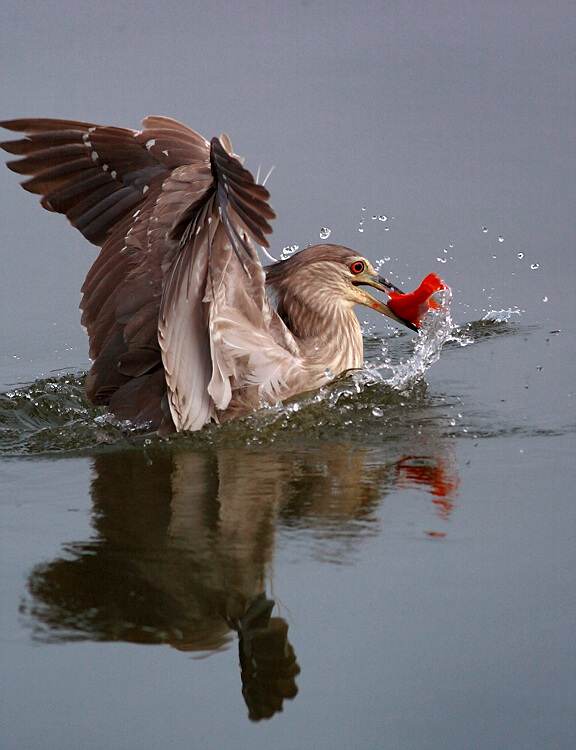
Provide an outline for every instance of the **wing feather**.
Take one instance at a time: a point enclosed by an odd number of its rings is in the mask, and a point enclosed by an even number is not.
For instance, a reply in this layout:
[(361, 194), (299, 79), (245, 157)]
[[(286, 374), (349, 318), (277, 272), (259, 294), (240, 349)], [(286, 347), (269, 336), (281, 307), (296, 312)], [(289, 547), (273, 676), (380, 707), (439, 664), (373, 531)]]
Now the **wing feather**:
[[(225, 176), (234, 170), (236, 183), (250, 186), (253, 179), (235, 159), (225, 154), (224, 146), (212, 139), (212, 170), (215, 176), (216, 189), (209, 201), (182, 235), (181, 243), (164, 267), (165, 282), (159, 326), (159, 338), (166, 375), (172, 417), (178, 430), (196, 430), (208, 421), (223, 421), (231, 416), (281, 399), (303, 367), (297, 344), (272, 307), (265, 292), (265, 274), (250, 240), (258, 241), (270, 228), (266, 218), (271, 215), (265, 190), (245, 190), (241, 198), (235, 197)], [(251, 215), (254, 221), (241, 220), (232, 204), (232, 197), (242, 206), (244, 216)], [(261, 204), (267, 207), (260, 213)]]
[(25, 137), (2, 144), (6, 151), (21, 158), (8, 164), (12, 170), (27, 177), (24, 188), (39, 195), (46, 209), (64, 214), (88, 240), (103, 247), (82, 285), (82, 322), (87, 327), (94, 364), (86, 380), (87, 394), (97, 403), (108, 403), (116, 416), (136, 422), (149, 421), (156, 429), (198, 429), (210, 420), (221, 421), (239, 412), (282, 398), (303, 369), (297, 342), (279, 319), (266, 296), (264, 272), (251, 242), (267, 247), (273, 214), (267, 189), (257, 183), (234, 154), (227, 136), (209, 142), (182, 124), (165, 117), (147, 117), (142, 132), (66, 120), (12, 120), (1, 124)]

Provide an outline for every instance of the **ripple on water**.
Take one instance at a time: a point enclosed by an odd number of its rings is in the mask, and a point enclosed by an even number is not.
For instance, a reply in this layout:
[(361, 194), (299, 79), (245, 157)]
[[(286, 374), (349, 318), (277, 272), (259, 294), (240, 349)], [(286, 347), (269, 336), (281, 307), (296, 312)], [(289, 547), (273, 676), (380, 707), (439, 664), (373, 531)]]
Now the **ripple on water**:
[(104, 409), (92, 405), (85, 396), (83, 385), (84, 373), (41, 379), (29, 384), (22, 385), (11, 391), (0, 394), (0, 455), (38, 455), (43, 453), (75, 451), (120, 440), (122, 434), (116, 425), (100, 425), (97, 419), (106, 413)]

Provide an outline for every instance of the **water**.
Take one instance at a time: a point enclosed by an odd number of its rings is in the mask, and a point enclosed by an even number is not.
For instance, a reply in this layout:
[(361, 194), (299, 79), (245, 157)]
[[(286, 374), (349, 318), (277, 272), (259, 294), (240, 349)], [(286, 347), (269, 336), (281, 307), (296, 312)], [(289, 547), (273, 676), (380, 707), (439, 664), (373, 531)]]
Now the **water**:
[(421, 336), (387, 326), (382, 317), (361, 310), (367, 367), (348, 378), (336, 378), (322, 391), (198, 434), (159, 439), (116, 422), (84, 398), (81, 375), (89, 366), (86, 340), (78, 321), (79, 289), (95, 253), (61, 218), (43, 212), (7, 169), (0, 170), (1, 339), (0, 354), (0, 578), (1, 748), (321, 748), (568, 750), (576, 746), (575, 462), (574, 353), (576, 349), (574, 175), (574, 7), (567, 3), (423, 5), (416, 13), (405, 4), (342, 6), (310, 3), (267, 9), (211, 4), (212, 27), (199, 26), (194, 9), (175, 8), (159, 22), (156, 8), (65, 3), (47, 14), (27, 2), (9, 2), (1, 34), (3, 117), (62, 116), (133, 127), (148, 113), (173, 115), (210, 137), (225, 130), (250, 169), (276, 167), (267, 184), (277, 213), (271, 253), (318, 242), (319, 228), (330, 229), (330, 240), (359, 249), (396, 285), (413, 290), (428, 272), (438, 272), (453, 290), (449, 315), (432, 316)]
[[(271, 407), (239, 420), (240, 425), (208, 425), (199, 435), (187, 436), (186, 442), (214, 443), (229, 442), (233, 434), (241, 443), (264, 442), (284, 436), (286, 430), (300, 431), (318, 423), (318, 415), (337, 431), (343, 423), (347, 428), (350, 423), (348, 411), (354, 410), (357, 415), (369, 409), (374, 400), (390, 405), (396, 404), (397, 394), (417, 394), (425, 387), (422, 378), (427, 369), (440, 357), (442, 346), (448, 341), (470, 343), (474, 340), (468, 336), (462, 339), (452, 322), (449, 306), (450, 289), (443, 293), (442, 307), (428, 312), (417, 335), (408, 344), (405, 336), (401, 343), (397, 339), (390, 339), (393, 345), (389, 351), (387, 340), (377, 336), (367, 342), (371, 349), (378, 348), (380, 352), (367, 359), (364, 369), (340, 377), (332, 384), (313, 393), (306, 393), (289, 402)], [(106, 408), (93, 406), (84, 394), (84, 373), (60, 375), (26, 384), (0, 394), (0, 456), (29, 456), (74, 451), (88, 451), (104, 445), (156, 443), (160, 440), (145, 427), (135, 428), (128, 422), (122, 422), (107, 412)], [(173, 436), (163, 442), (179, 441), (181, 436)], [(327, 369), (327, 376), (333, 380), (335, 376)], [(367, 426), (363, 421), (361, 431)]]

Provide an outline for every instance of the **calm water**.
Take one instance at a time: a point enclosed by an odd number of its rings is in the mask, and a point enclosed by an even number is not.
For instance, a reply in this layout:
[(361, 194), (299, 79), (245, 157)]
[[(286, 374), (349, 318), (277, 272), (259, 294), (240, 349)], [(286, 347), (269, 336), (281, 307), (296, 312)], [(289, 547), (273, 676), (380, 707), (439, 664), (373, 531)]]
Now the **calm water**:
[(575, 299), (575, 11), (572, 3), (424, 3), (412, 10), (400, 3), (325, 4), (210, 3), (210, 19), (191, 4), (152, 5), (61, 3), (55, 10), (33, 2), (9, 2), (0, 36), (2, 116), (63, 116), (134, 127), (145, 114), (174, 115), (207, 136), (226, 130), (251, 169), (276, 167), (269, 184), (277, 214), (273, 250), (316, 242), (325, 227), (333, 241), (359, 248), (407, 290), (435, 270), (453, 287), (452, 318), (419, 338), (387, 328), (382, 319), (359, 311), (366, 335), (367, 371), (294, 403), (194, 435), (160, 440), (124, 430), (86, 402), (81, 385), (88, 350), (76, 310), (80, 285), (95, 253), (59, 218), (43, 212), (7, 169), (1, 169), (0, 393), (0, 748), (332, 748), (567, 750), (576, 745), (576, 423), (574, 405)]

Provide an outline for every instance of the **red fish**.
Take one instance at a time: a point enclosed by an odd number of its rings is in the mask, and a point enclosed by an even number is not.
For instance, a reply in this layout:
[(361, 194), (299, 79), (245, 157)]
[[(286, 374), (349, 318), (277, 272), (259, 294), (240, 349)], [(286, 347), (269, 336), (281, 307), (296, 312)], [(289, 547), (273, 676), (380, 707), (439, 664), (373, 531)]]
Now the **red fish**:
[(429, 309), (438, 309), (442, 306), (437, 300), (432, 297), (434, 293), (447, 288), (446, 286), (436, 274), (432, 273), (426, 277), (418, 288), (414, 292), (406, 294), (395, 292), (390, 292), (390, 298), (387, 305), (397, 316), (417, 326), (421, 325), (421, 320)]

